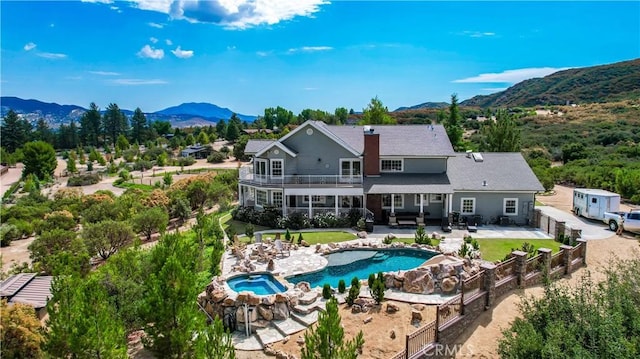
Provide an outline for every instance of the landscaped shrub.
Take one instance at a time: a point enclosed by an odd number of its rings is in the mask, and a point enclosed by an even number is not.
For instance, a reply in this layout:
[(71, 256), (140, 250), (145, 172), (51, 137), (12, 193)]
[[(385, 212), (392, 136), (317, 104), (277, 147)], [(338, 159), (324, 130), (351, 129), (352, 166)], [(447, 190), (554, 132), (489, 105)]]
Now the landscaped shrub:
[(81, 175), (75, 176), (69, 178), (68, 181), (67, 185), (71, 187), (76, 186), (83, 186), (96, 184), (100, 182), (101, 178), (102, 177), (98, 174), (85, 174)]
[(290, 215), (282, 218), (278, 221), (278, 226), (281, 228), (290, 228), (296, 230), (310, 228), (311, 222), (306, 213), (295, 212)]
[(207, 158), (207, 162), (212, 163), (221, 163), (225, 161), (226, 160), (226, 156), (224, 153), (216, 151), (213, 151)]
[(12, 241), (16, 240), (21, 238), (21, 234), (16, 226), (4, 224), (0, 226), (0, 246), (2, 247), (9, 246)]
[(385, 235), (385, 237), (383, 239), (383, 244), (390, 245), (392, 242), (394, 238), (393, 236), (389, 235)]
[(372, 287), (375, 280), (376, 280), (376, 276), (375, 273), (370, 273), (368, 277), (368, 285), (370, 289)]
[(350, 222), (348, 217), (336, 217), (333, 212), (328, 212), (324, 213), (320, 213), (315, 215), (310, 224), (315, 228), (342, 228), (350, 226)]
[(184, 166), (188, 166), (193, 165), (196, 161), (194, 158), (189, 156), (190, 157), (182, 157), (178, 158), (177, 162), (178, 163), (173, 165)]
[(322, 294), (324, 299), (328, 300), (329, 299), (332, 297), (332, 290), (330, 284), (326, 283), (323, 286)]
[(353, 227), (357, 226), (358, 222), (362, 217), (361, 209), (353, 208), (351, 209), (350, 209), (347, 215), (347, 217), (349, 221), (349, 227)]
[(342, 279), (340, 279), (338, 285), (338, 292), (342, 294), (343, 293), (346, 291), (346, 284), (344, 280)]
[(358, 278), (354, 276), (351, 281), (351, 285), (352, 287), (356, 286), (356, 287), (360, 288), (360, 282)]
[(415, 242), (418, 244), (430, 245), (432, 244), (431, 239), (426, 232), (423, 226), (418, 226), (418, 227), (415, 233)]
[(357, 298), (359, 297), (360, 291), (360, 286), (358, 285), (352, 285), (346, 298), (345, 299), (346, 303), (350, 306), (352, 306)]
[(370, 287), (370, 291), (371, 297), (375, 300), (377, 304), (380, 304), (384, 299), (385, 286), (384, 281), (378, 278), (376, 278), (373, 282), (373, 283)]
[(301, 245), (303, 241), (303, 235), (301, 231), (298, 236), (297, 243), (299, 245)]
[(288, 228), (287, 228), (284, 236), (285, 240), (285, 241), (290, 242), (292, 238), (292, 236)]
[(239, 221), (248, 223), (250, 222), (259, 225), (271, 228), (276, 228), (281, 218), (280, 213), (277, 209), (271, 208), (266, 208), (262, 211), (257, 211), (251, 207), (237, 207), (232, 211), (232, 215), (234, 219)]
[(139, 159), (133, 165), (133, 169), (137, 171), (141, 171), (150, 169), (153, 167), (153, 163), (152, 162), (147, 160), (143, 160)]

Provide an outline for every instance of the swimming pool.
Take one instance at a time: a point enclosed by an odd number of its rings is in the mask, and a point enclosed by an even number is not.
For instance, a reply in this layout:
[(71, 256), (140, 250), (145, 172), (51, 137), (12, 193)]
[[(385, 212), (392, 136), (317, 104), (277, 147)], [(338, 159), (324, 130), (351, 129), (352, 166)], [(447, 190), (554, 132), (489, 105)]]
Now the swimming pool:
[(349, 287), (351, 279), (355, 276), (361, 280), (367, 279), (370, 273), (387, 272), (412, 269), (419, 266), (437, 254), (436, 252), (404, 248), (406, 249), (352, 250), (347, 250), (327, 255), (328, 265), (322, 270), (317, 272), (301, 274), (287, 277), (286, 280), (295, 284), (304, 281), (309, 282), (312, 287), (322, 286), (327, 283), (336, 288), (340, 279), (343, 279)]
[(227, 280), (227, 283), (231, 289), (237, 292), (248, 291), (252, 292), (258, 295), (268, 295), (285, 292), (287, 288), (270, 274), (266, 273), (261, 274), (246, 274), (233, 277)]

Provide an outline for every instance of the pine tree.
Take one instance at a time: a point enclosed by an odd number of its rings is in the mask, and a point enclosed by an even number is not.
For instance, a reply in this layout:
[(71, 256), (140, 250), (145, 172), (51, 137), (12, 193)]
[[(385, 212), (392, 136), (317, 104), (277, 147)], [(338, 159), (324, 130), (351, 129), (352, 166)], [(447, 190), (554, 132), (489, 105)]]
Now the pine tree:
[(394, 124), (396, 121), (390, 116), (389, 116), (387, 107), (385, 107), (380, 99), (379, 100), (377, 96), (372, 99), (368, 107), (363, 110), (362, 124)]
[(102, 117), (98, 106), (92, 102), (89, 107), (89, 110), (83, 114), (80, 120), (80, 126), (81, 126), (79, 135), (82, 142), (86, 145), (97, 147), (99, 144), (99, 136), (101, 132), (101, 121)]
[(131, 119), (131, 140), (134, 142), (143, 143), (147, 138), (148, 131), (148, 127), (147, 120), (144, 114), (140, 108), (136, 108), (133, 115)]
[(33, 139), (37, 141), (43, 141), (48, 143), (54, 145), (55, 136), (53, 132), (49, 127), (48, 123), (44, 119), (40, 118), (37, 122), (35, 132), (34, 130)]
[(226, 128), (227, 126), (224, 120), (225, 119), (221, 119), (216, 123), (216, 127), (215, 129), (218, 138), (224, 138), (226, 135)]
[(225, 138), (229, 141), (234, 141), (238, 139), (240, 134), (239, 129), (236, 123), (232, 121), (227, 127), (227, 132), (226, 130)]
[(484, 137), (481, 146), (481, 150), (489, 152), (519, 152), (521, 148), (520, 144), (521, 134), (515, 121), (505, 110), (499, 110), (496, 115), (496, 122), (491, 121), (483, 130)]
[(13, 152), (24, 144), (27, 140), (27, 134), (25, 130), (27, 128), (28, 122), (20, 118), (13, 110), (9, 110), (3, 120), (3, 124), (0, 128), (0, 137), (2, 140), (2, 146), (5, 147), (8, 152)]
[(457, 95), (453, 94), (451, 97), (451, 103), (449, 107), (449, 114), (447, 119), (444, 125), (449, 139), (455, 150), (459, 150), (463, 149), (463, 145), (462, 138), (463, 130), (460, 123), (461, 120), (461, 116), (459, 112), (458, 102)]
[(306, 332), (304, 336), (305, 342), (305, 346), (302, 350), (301, 359), (331, 358), (334, 359), (356, 359), (360, 349), (364, 344), (363, 332), (361, 331), (351, 340), (345, 342), (344, 335), (344, 330), (340, 323), (341, 319), (338, 312), (338, 304), (336, 298), (330, 298), (326, 304), (326, 311), (321, 311), (318, 316), (318, 323), (316, 327)]
[(128, 130), (128, 122), (125, 115), (119, 108), (117, 104), (111, 103), (107, 108), (106, 112), (103, 117), (103, 126), (105, 134), (105, 137), (110, 139), (111, 143), (115, 143), (115, 142), (119, 134), (126, 134)]

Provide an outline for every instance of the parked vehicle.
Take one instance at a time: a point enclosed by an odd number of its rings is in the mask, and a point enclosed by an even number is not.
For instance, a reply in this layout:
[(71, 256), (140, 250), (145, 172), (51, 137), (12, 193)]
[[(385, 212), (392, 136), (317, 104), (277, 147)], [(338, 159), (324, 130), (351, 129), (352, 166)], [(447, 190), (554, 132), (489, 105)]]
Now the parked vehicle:
[(620, 225), (621, 215), (624, 219), (624, 223), (623, 226), (624, 230), (631, 232), (640, 234), (640, 210), (635, 210), (628, 212), (605, 212), (605, 217), (602, 221), (607, 224), (612, 231), (616, 231)]
[(591, 219), (604, 220), (605, 216), (604, 217), (605, 212), (614, 212), (619, 211), (620, 201), (620, 195), (609, 191), (598, 189), (576, 188), (573, 192), (573, 211), (576, 216), (580, 216)]

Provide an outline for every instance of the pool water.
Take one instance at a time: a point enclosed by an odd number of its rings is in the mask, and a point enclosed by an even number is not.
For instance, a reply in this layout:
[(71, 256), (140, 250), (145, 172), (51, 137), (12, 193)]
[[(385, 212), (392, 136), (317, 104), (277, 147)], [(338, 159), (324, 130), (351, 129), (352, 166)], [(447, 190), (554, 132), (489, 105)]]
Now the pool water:
[(361, 280), (366, 280), (371, 273), (388, 272), (413, 269), (421, 265), (429, 259), (439, 253), (421, 250), (407, 249), (398, 250), (396, 249), (388, 249), (386, 250), (350, 250), (329, 254), (327, 257), (329, 263), (327, 267), (321, 271), (296, 275), (285, 278), (290, 282), (295, 284), (304, 281), (309, 282), (312, 287), (322, 286), (327, 283), (336, 288), (340, 279), (343, 279), (348, 287), (351, 281), (354, 276)]
[(287, 289), (283, 284), (278, 281), (270, 274), (248, 274), (234, 277), (227, 280), (227, 283), (231, 289), (237, 292), (248, 291), (252, 292), (258, 295), (268, 295), (285, 292)]

